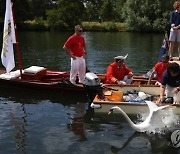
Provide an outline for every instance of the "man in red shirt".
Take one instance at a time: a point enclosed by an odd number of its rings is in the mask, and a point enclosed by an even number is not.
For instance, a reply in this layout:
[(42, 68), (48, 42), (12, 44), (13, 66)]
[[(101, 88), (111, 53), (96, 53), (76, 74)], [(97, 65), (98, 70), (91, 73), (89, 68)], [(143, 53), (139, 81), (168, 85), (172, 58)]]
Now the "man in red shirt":
[(125, 62), (124, 64), (125, 57), (121, 56), (118, 56), (114, 58), (115, 60), (115, 62), (114, 62), (108, 66), (106, 73), (106, 74), (105, 78), (104, 83), (117, 84), (122, 85), (126, 84), (130, 84), (132, 81), (133, 73), (130, 69), (126, 67)]
[(158, 81), (154, 84), (161, 85), (162, 76), (164, 71), (170, 66), (169, 57), (167, 54), (164, 54), (162, 58), (162, 61), (157, 63), (156, 64), (153, 69), (152, 73), (149, 78), (148, 84), (150, 84), (152, 79), (153, 78), (156, 73), (157, 75), (156, 80)]
[(75, 28), (75, 33), (71, 36), (68, 39), (65, 43), (63, 47), (63, 48), (67, 53), (70, 56), (71, 60), (71, 65), (70, 78), (70, 82), (74, 84), (76, 83), (76, 82), (77, 74), (79, 78), (79, 82), (82, 83), (84, 82), (84, 79), (86, 71), (85, 54), (86, 56), (86, 47), (84, 37), (82, 35), (82, 27), (80, 25), (76, 25)]

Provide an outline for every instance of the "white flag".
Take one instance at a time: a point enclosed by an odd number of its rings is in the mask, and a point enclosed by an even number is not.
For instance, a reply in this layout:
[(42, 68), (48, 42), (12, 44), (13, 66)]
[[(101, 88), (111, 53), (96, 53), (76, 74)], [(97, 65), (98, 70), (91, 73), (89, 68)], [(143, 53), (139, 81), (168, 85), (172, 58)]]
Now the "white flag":
[(16, 43), (16, 39), (15, 34), (14, 24), (12, 10), (12, 5), (11, 0), (6, 0), (6, 10), (4, 23), (3, 40), (2, 50), (1, 57), (2, 63), (6, 69), (6, 72), (9, 73), (15, 66), (14, 58), (13, 43)]

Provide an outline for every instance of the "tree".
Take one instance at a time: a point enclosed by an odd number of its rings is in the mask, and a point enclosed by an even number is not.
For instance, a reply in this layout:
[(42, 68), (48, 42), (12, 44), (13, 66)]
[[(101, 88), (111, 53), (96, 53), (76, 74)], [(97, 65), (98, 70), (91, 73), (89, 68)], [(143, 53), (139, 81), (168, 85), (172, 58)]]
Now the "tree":
[(87, 15), (86, 18), (86, 20), (91, 21), (98, 21), (100, 15), (100, 11), (101, 7), (103, 4), (103, 0), (85, 0), (84, 2)]
[(111, 20), (115, 19), (116, 14), (115, 11), (115, 4), (113, 0), (107, 0), (106, 2), (105, 0), (102, 6), (100, 11), (100, 15), (104, 21), (113, 21)]
[(69, 29), (75, 28), (73, 27), (77, 24), (80, 24), (82, 19), (85, 12), (85, 8), (83, 2), (79, 0), (74, 1), (70, 0), (58, 0), (57, 3), (58, 4), (57, 8), (52, 9), (47, 11), (47, 18), (49, 25), (55, 29), (60, 29), (64, 28)]
[(163, 31), (167, 28), (170, 15), (170, 12), (172, 8), (172, 5), (174, 1), (170, 0), (169, 1), (167, 0), (162, 1), (156, 0), (152, 2), (151, 0), (142, 0), (144, 1), (138, 0), (127, 0), (124, 5), (122, 13), (122, 16), (125, 21), (127, 24), (130, 30), (145, 31)]

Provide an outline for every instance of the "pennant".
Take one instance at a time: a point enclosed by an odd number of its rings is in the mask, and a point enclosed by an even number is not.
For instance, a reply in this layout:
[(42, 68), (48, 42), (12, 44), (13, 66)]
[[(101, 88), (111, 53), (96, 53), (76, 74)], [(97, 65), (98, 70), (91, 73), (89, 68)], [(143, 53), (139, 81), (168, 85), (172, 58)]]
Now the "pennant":
[(1, 56), (2, 63), (5, 68), (6, 68), (6, 72), (9, 73), (15, 66), (14, 56), (13, 43), (16, 43), (15, 30), (13, 17), (12, 10), (12, 5), (11, 0), (6, 0), (6, 8), (4, 24), (3, 38), (3, 42)]

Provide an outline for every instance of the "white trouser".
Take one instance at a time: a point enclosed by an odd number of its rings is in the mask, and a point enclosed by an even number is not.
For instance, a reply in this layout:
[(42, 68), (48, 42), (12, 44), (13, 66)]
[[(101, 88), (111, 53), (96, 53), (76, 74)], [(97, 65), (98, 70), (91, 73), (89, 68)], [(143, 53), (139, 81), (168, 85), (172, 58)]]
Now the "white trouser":
[(70, 78), (70, 82), (74, 84), (75, 84), (76, 78), (78, 74), (79, 80), (80, 83), (84, 83), (84, 79), (86, 71), (86, 66), (84, 57), (76, 57), (76, 59), (71, 58), (71, 65)]
[(125, 77), (124, 75), (124, 79), (120, 81), (123, 85), (127, 85), (131, 84), (131, 83), (133, 79), (133, 77), (129, 78), (128, 78), (127, 74)]

